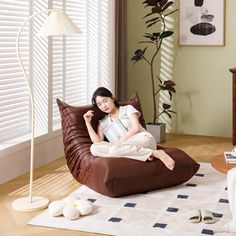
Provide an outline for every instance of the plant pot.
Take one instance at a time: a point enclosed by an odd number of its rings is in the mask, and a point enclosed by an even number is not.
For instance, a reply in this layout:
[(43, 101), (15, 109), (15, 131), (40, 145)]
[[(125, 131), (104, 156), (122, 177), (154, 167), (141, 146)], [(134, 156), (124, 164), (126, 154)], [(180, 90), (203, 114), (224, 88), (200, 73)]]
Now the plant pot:
[(158, 124), (147, 123), (146, 126), (147, 131), (151, 133), (155, 138), (157, 143), (160, 143), (165, 141), (166, 128), (166, 124), (164, 123), (156, 123)]

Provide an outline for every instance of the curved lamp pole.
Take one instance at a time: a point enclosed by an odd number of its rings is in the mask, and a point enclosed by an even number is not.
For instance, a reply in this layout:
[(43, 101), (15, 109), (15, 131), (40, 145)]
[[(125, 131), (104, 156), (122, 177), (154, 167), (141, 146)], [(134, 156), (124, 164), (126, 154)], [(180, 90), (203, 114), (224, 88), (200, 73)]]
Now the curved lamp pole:
[(43, 197), (37, 196), (32, 196), (33, 188), (33, 181), (34, 159), (34, 150), (35, 128), (35, 105), (34, 101), (33, 92), (30, 85), (30, 81), (23, 65), (20, 53), (20, 39), (22, 31), (25, 25), (32, 19), (38, 15), (51, 12), (48, 17), (47, 21), (41, 28), (39, 32), (39, 36), (70, 36), (73, 34), (81, 33), (80, 29), (76, 26), (72, 20), (60, 10), (54, 9), (47, 9), (36, 13), (28, 17), (22, 24), (18, 32), (16, 40), (16, 48), (17, 58), (24, 76), (26, 82), (29, 95), (30, 99), (31, 109), (31, 132), (30, 155), (30, 173), (29, 192), (29, 196), (17, 199), (12, 202), (13, 209), (20, 211), (33, 211), (42, 209), (48, 206), (49, 200)]

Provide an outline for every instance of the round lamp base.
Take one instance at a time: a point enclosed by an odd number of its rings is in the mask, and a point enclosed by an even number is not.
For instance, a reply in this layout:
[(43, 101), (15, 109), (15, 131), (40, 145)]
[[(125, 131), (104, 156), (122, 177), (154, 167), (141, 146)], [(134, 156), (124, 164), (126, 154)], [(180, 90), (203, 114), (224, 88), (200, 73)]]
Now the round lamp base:
[(25, 197), (17, 199), (16, 200), (12, 202), (12, 207), (14, 210), (27, 212), (39, 210), (43, 209), (47, 207), (49, 203), (49, 200), (45, 198), (37, 196), (33, 196), (32, 198), (32, 202), (31, 202), (29, 197)]

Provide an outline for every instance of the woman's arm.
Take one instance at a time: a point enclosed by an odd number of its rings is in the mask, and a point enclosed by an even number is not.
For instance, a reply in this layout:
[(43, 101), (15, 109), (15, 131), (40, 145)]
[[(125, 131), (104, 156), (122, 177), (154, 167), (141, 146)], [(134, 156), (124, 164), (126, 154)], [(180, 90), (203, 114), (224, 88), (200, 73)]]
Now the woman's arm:
[(102, 127), (100, 123), (98, 126), (97, 134), (94, 130), (91, 124), (92, 117), (94, 116), (93, 112), (94, 111), (90, 110), (84, 114), (83, 117), (85, 121), (86, 126), (91, 140), (94, 143), (100, 142), (104, 140), (104, 136), (102, 131)]
[(136, 113), (132, 113), (134, 114), (131, 114), (129, 118), (130, 118), (131, 122), (132, 128), (128, 130), (128, 132), (121, 138), (119, 138), (121, 139), (117, 142), (122, 141), (120, 142), (125, 141), (129, 138), (136, 134), (140, 131), (140, 125), (139, 121), (138, 116)]

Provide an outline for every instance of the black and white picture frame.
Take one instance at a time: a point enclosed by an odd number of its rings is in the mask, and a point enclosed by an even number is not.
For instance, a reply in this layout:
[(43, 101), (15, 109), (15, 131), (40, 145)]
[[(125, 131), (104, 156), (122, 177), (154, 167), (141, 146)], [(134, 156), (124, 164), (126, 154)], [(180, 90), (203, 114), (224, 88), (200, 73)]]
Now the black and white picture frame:
[(180, 13), (179, 18), (179, 45), (200, 45), (223, 46), (225, 43), (225, 28), (224, 30), (225, 22), (225, 0), (180, 0), (179, 13)]

